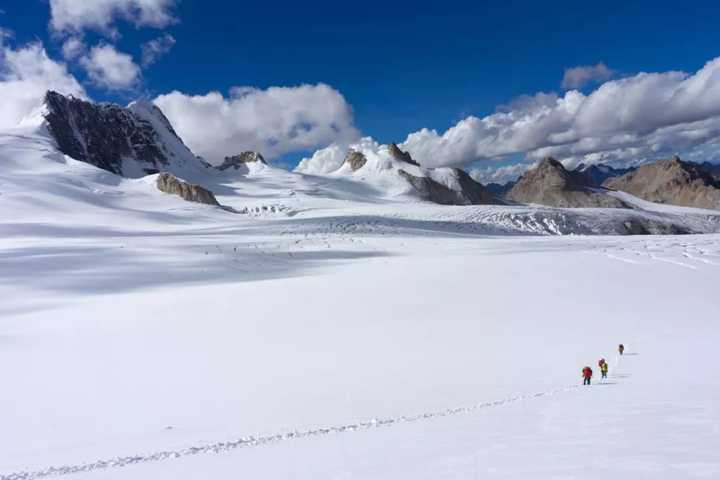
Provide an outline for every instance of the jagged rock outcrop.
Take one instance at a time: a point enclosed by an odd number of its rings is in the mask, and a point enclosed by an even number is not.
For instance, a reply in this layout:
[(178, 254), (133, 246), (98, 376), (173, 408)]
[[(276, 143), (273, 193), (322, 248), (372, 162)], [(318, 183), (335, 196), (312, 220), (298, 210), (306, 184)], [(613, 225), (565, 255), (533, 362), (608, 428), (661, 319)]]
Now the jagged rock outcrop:
[(588, 180), (582, 173), (569, 171), (565, 169), (563, 165), (555, 159), (548, 157), (541, 161), (537, 167), (524, 173), (504, 198), (519, 203), (533, 203), (557, 207), (569, 208), (590, 207), (619, 208), (630, 208), (627, 204), (616, 198), (607, 194), (603, 189), (593, 189)]
[(348, 165), (352, 171), (356, 171), (363, 167), (367, 162), (367, 158), (360, 152), (351, 149), (348, 152), (344, 160), (344, 164)]
[(452, 169), (455, 176), (455, 180), (459, 186), (458, 190), (452, 189), (428, 176), (421, 177), (413, 175), (404, 170), (400, 169), (397, 173), (407, 180), (418, 193), (420, 197), (438, 204), (451, 205), (492, 204), (502, 203), (490, 193), (479, 183), (474, 180), (465, 172), (459, 169)]
[(670, 159), (662, 160), (641, 166), (636, 170), (620, 177), (610, 179), (604, 182), (605, 187), (623, 191), (652, 202), (664, 203), (676, 205), (712, 209), (720, 209), (720, 183), (709, 173), (699, 165), (683, 161), (676, 156)]
[(395, 143), (391, 143), (388, 147), (388, 151), (392, 157), (400, 161), (411, 164), (411, 165), (420, 166), (420, 164), (413, 159), (409, 153), (402, 150)]
[(604, 182), (610, 178), (618, 177), (624, 175), (629, 172), (634, 170), (634, 168), (615, 168), (608, 165), (600, 164), (585, 165), (581, 163), (574, 171), (581, 173), (586, 177), (589, 186), (600, 187)]
[(136, 102), (125, 108), (114, 104), (104, 103), (97, 104), (72, 97), (67, 97), (50, 90), (46, 95), (44, 117), (48, 128), (62, 153), (76, 159), (120, 175), (137, 177), (174, 167), (181, 168), (192, 162), (201, 163), (184, 144), (160, 109), (148, 102)]
[(158, 189), (163, 192), (177, 195), (187, 201), (219, 206), (219, 204), (212, 192), (198, 185), (191, 184), (179, 179), (170, 173), (166, 172), (162, 172), (158, 176), (156, 184)]
[(265, 165), (267, 164), (264, 158), (260, 153), (251, 151), (246, 151), (237, 155), (225, 157), (223, 163), (216, 168), (220, 170), (225, 170), (230, 168), (239, 169), (246, 167), (249, 163), (257, 163)]

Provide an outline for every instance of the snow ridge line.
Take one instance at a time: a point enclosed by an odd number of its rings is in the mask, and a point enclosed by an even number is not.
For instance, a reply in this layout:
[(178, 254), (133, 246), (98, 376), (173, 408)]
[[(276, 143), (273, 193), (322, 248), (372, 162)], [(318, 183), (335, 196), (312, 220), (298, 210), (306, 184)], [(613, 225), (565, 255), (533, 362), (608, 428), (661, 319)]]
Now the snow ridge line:
[(354, 424), (327, 427), (262, 436), (252, 436), (242, 437), (235, 440), (189, 447), (173, 451), (160, 451), (152, 453), (121, 457), (74, 465), (52, 466), (39, 470), (0, 474), (0, 480), (28, 480), (115, 468), (120, 468), (137, 464), (155, 462), (189, 456), (212, 453), (218, 454), (240, 448), (267, 445), (289, 440), (364, 430), (429, 419), (473, 412), (482, 409), (506, 405), (524, 400), (550, 396), (579, 388), (579, 385), (572, 385), (562, 388), (529, 394), (519, 395), (495, 401), (479, 403), (468, 407), (460, 407), (422, 414), (383, 419), (374, 419)]

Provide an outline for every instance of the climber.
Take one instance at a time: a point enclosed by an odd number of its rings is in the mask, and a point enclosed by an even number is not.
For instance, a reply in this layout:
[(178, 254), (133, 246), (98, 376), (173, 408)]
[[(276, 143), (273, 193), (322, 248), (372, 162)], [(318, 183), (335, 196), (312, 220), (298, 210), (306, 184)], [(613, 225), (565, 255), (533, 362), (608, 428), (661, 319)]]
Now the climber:
[(606, 379), (607, 377), (608, 372), (609, 368), (608, 363), (603, 359), (602, 358), (599, 362), (599, 366), (601, 371), (601, 379)]

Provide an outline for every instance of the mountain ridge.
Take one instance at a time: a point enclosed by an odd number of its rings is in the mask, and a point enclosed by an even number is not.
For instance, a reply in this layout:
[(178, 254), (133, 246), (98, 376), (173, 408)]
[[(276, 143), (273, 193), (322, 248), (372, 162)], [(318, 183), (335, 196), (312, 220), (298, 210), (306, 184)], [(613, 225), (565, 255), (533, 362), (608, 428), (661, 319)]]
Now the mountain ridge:
[(605, 187), (623, 191), (652, 202), (720, 210), (720, 182), (713, 177), (702, 165), (683, 161), (678, 155), (668, 159), (660, 160), (640, 166), (635, 170), (619, 177), (609, 179), (604, 182)]
[(567, 170), (560, 162), (551, 157), (546, 157), (534, 168), (523, 174), (504, 197), (509, 200), (521, 203), (539, 204), (556, 207), (569, 208), (601, 207), (606, 208), (631, 208), (628, 204), (617, 198), (609, 195), (602, 189), (593, 188), (593, 184), (587, 176), (580, 172)]

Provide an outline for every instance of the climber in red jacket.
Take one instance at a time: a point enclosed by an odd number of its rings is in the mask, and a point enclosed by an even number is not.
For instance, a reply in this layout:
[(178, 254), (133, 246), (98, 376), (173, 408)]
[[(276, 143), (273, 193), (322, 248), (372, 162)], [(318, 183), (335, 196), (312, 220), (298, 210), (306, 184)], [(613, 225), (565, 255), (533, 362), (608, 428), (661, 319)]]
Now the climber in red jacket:
[(591, 383), (592, 374), (593, 374), (592, 370), (589, 366), (585, 366), (582, 371), (582, 375), (584, 380), (583, 384), (586, 385), (590, 385)]

